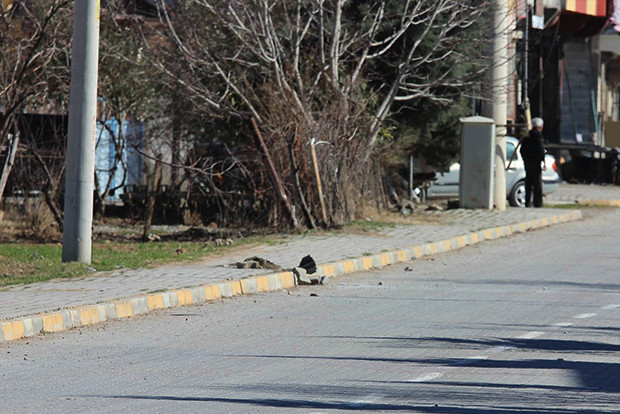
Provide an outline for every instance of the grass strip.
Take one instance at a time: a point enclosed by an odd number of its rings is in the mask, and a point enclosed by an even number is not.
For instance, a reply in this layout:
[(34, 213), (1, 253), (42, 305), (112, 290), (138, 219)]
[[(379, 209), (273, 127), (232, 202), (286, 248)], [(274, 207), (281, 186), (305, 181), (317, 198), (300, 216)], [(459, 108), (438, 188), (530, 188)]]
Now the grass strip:
[(146, 268), (173, 263), (194, 262), (209, 256), (221, 254), (235, 248), (244, 247), (261, 243), (279, 243), (272, 238), (258, 237), (252, 237), (236, 241), (232, 246), (217, 246), (212, 243), (198, 242), (154, 242), (150, 243), (128, 242), (93, 242), (92, 265), (86, 265), (82, 263), (62, 263), (62, 246), (58, 244), (12, 243), (0, 244), (0, 286), (6, 286), (20, 284), (27, 284), (61, 278), (73, 278), (86, 276), (96, 271), (112, 271), (116, 270)]

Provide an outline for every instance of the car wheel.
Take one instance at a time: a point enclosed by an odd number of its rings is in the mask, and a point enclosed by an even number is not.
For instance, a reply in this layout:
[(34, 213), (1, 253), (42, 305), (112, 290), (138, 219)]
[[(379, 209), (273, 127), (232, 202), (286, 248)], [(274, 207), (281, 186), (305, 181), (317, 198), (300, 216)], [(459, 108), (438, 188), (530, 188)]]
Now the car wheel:
[(513, 207), (525, 207), (525, 181), (519, 181), (512, 189), (509, 196), (509, 204)]

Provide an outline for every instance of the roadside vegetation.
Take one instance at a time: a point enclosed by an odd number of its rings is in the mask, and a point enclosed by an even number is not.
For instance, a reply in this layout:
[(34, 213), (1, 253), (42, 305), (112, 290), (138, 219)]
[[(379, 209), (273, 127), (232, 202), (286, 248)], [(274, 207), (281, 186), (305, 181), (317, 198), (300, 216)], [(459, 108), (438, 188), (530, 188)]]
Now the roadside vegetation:
[(61, 263), (62, 248), (61, 244), (9, 243), (0, 244), (0, 286), (19, 284), (26, 284), (60, 278), (69, 278), (86, 276), (95, 272), (121, 271), (127, 269), (147, 268), (172, 263), (193, 262), (210, 255), (223, 254), (234, 248), (250, 245), (263, 240), (259, 237), (240, 240), (235, 246), (217, 246), (211, 243), (197, 242), (175, 242), (133, 243), (117, 241), (93, 242), (93, 259), (90, 267), (80, 263)]
[[(471, 113), (471, 97), (478, 97), (487, 69), (488, 31), (492, 0), (445, 0), (277, 1), (253, 0), (140, 1), (112, 0), (101, 2), (98, 94), (97, 145), (107, 151), (106, 162), (96, 163), (94, 215), (98, 224), (107, 225), (121, 219), (122, 232), (94, 234), (92, 266), (60, 263), (71, 54), (73, 2), (68, 0), (10, 0), (0, 10), (0, 286), (62, 277), (80, 277), (96, 271), (112, 271), (194, 260), (256, 242), (276, 242), (285, 234), (309, 234), (322, 231), (379, 232), (383, 226), (428, 220), (413, 214), (406, 217), (392, 212), (410, 209), (408, 178), (410, 156), (422, 158), (442, 169), (458, 154), (459, 118)], [(199, 230), (184, 237), (156, 230), (160, 224), (182, 225)], [(106, 199), (123, 191), (124, 199), (107, 204)], [(227, 242), (226, 229), (242, 235)], [(126, 188), (129, 175), (137, 177), (132, 190)]]
[[(471, 96), (480, 96), (480, 85), (488, 69), (486, 55), (491, 0), (462, 0), (264, 1), (199, 0), (188, 2), (161, 0), (146, 2), (111, 0), (102, 2), (99, 71), (98, 145), (109, 149), (109, 162), (96, 165), (95, 215), (102, 218), (108, 214), (105, 198), (123, 189), (129, 173), (141, 176), (140, 191), (124, 206), (135, 217), (173, 220), (184, 223), (193, 218), (207, 225), (239, 228), (250, 225), (281, 229), (309, 229), (339, 227), (350, 220), (363, 219), (364, 211), (388, 209), (400, 197), (409, 198), (407, 186), (409, 156), (422, 157), (442, 169), (458, 154), (459, 118), (471, 113)], [(67, 130), (73, 2), (65, 0), (13, 0), (0, 13), (0, 82), (4, 113), (0, 114), (0, 145), (13, 160), (0, 165), (0, 195), (40, 193), (60, 229), (63, 221), (64, 163)], [(37, 129), (29, 114), (41, 106), (47, 108)], [(119, 125), (130, 125), (142, 131), (140, 143)]]
[[(109, 220), (95, 223), (92, 262), (89, 266), (79, 263), (62, 263), (62, 236), (49, 212), (40, 216), (42, 209), (30, 209), (27, 213), (13, 210), (0, 221), (0, 286), (21, 285), (56, 279), (95, 276), (110, 272), (194, 262), (210, 257), (237, 254), (249, 247), (257, 245), (277, 245), (285, 242), (291, 237), (304, 237), (326, 233), (365, 234), (380, 234), (382, 230), (405, 224), (437, 224), (419, 211), (406, 216), (395, 212), (384, 212), (380, 214), (370, 214), (363, 220), (350, 221), (337, 228), (286, 232), (256, 230), (244, 234), (236, 231), (232, 232), (230, 238), (221, 240), (201, 227), (177, 226), (157, 226), (152, 229), (151, 242), (141, 242), (142, 226), (125, 219)], [(43, 241), (39, 234), (47, 234)]]

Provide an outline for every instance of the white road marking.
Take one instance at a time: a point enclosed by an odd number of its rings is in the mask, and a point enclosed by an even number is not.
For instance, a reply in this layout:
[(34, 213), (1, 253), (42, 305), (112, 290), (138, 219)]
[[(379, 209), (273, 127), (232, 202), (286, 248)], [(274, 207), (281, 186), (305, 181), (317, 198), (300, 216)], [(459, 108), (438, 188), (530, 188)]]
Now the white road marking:
[(407, 382), (415, 382), (413, 383), (421, 382), (425, 382), (433, 380), (438, 378), (442, 376), (443, 374), (434, 372), (436, 373), (430, 373), (424, 374), (416, 378), (406, 381)]
[(585, 319), (593, 317), (597, 315), (596, 313), (583, 313), (585, 314), (580, 314), (573, 317), (573, 318), (578, 319)]
[(533, 339), (541, 336), (545, 334), (544, 332), (535, 331), (531, 331), (517, 337), (517, 339)]
[(568, 327), (573, 326), (573, 323), (567, 322), (562, 322), (554, 324), (554, 326), (559, 327)]
[(607, 310), (611, 310), (615, 309), (620, 308), (620, 305), (616, 304), (611, 304), (613, 305), (609, 305), (602, 307), (602, 309)]

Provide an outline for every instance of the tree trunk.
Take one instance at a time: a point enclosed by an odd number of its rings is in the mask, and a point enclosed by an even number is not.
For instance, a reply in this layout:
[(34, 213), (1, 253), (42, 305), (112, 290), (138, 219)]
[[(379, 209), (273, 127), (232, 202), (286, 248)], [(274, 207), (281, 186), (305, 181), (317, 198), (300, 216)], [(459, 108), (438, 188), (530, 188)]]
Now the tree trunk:
[(152, 220), (154, 212), (155, 201), (157, 190), (159, 189), (161, 182), (161, 171), (162, 167), (161, 162), (161, 154), (158, 154), (157, 159), (155, 165), (155, 169), (152, 178), (148, 184), (147, 195), (147, 207), (145, 213), (145, 221), (143, 234), (142, 239), (144, 242), (149, 241), (149, 235), (151, 228)]
[(95, 172), (94, 177), (95, 188), (94, 195), (94, 207), (95, 215), (99, 218), (103, 218), (105, 215), (105, 210), (104, 195), (101, 194), (99, 190), (100, 188), (97, 172)]
[(312, 230), (317, 228), (309, 209), (304, 196), (299, 179), (298, 168), (294, 153), (294, 145), (296, 140), (295, 137), (289, 143), (289, 151), (294, 179), (295, 187), (302, 206), (303, 211), (309, 226)]
[(279, 176), (275, 169), (272, 159), (263, 139), (255, 119), (251, 117), (251, 124), (254, 130), (255, 134), (254, 136), (258, 147), (262, 154), (264, 162), (270, 176), (276, 195), (284, 206), (294, 228), (297, 228), (298, 225), (296, 217), (294, 215), (283, 185)]
[(0, 200), (2, 200), (5, 187), (12, 168), (14, 163), (15, 156), (18, 148), (19, 138), (19, 131), (13, 135), (13, 137), (7, 145), (7, 152), (5, 161), (2, 172), (0, 176)]
[[(55, 200), (57, 194), (58, 182), (55, 177), (51, 172), (43, 158), (39, 153), (36, 147), (32, 146), (27, 149), (35, 158), (44, 171), (47, 178), (43, 192), (46, 203), (52, 212), (61, 232), (62, 232), (64, 224), (64, 217), (54, 200)], [(62, 177), (63, 173), (60, 173), (59, 176)]]
[(61, 232), (63, 231), (64, 219), (62, 214), (60, 210), (54, 201), (55, 192), (51, 183), (48, 184), (43, 192), (46, 203), (53, 215), (59, 227), (59, 231)]

